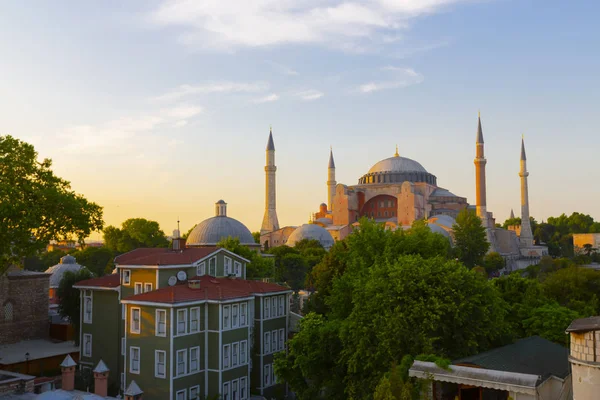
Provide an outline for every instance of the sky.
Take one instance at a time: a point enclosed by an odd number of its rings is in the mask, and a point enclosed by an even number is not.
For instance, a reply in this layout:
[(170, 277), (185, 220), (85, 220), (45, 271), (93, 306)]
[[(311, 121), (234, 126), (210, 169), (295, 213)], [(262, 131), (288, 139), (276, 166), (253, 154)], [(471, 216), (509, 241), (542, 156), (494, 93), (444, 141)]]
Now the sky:
[(600, 34), (597, 25), (600, 3), (593, 0), (294, 0), (113, 1), (93, 2), (3, 2), (0, 7), (0, 135), (9, 134), (33, 144), (42, 158), (52, 158), (55, 173), (70, 181), (74, 190), (104, 207), (105, 223), (118, 226), (127, 218), (140, 217), (158, 221), (168, 235), (180, 219), (182, 232), (214, 214), (214, 203), (223, 198), (228, 204), (228, 215), (245, 223), (251, 231), (259, 231), (264, 211), (264, 153), (270, 125), (274, 135), (277, 171), (277, 210), (281, 226), (303, 224), (325, 199), (329, 148), (333, 146), (337, 182), (352, 185), (378, 161), (393, 155), (397, 144), (401, 155), (418, 161), (439, 179), (437, 184), (474, 203), (474, 157), (477, 114), (480, 110), (486, 147), (488, 208), (501, 223), (513, 208), (519, 216), (520, 201), (519, 164), (521, 134), (525, 135), (529, 169), (530, 213), (539, 221), (562, 213), (585, 212), (600, 220), (600, 170), (595, 162), (600, 144), (597, 119), (600, 100)]

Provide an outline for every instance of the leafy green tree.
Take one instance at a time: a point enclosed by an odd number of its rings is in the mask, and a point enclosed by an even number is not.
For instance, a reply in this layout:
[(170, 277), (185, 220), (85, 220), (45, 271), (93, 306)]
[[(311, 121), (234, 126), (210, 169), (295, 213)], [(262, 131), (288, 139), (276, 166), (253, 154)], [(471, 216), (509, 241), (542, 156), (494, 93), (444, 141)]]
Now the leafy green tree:
[(68, 317), (73, 327), (76, 345), (79, 344), (80, 309), (80, 291), (72, 287), (78, 282), (92, 278), (91, 272), (85, 268), (83, 268), (76, 272), (66, 271), (64, 274), (58, 288), (57, 293), (59, 300), (59, 312), (62, 317)]
[(190, 234), (196, 226), (197, 225), (195, 225), (191, 227), (186, 233), (182, 235), (182, 238), (186, 239), (188, 238)]
[(583, 317), (591, 316), (600, 314), (600, 303), (598, 298), (600, 291), (600, 274), (593, 270), (575, 266), (561, 269), (549, 275), (542, 284), (543, 291), (550, 299), (554, 300), (560, 305), (568, 308), (577, 312)]
[(529, 336), (536, 335), (540, 336), (564, 346), (568, 346), (568, 336), (565, 331), (572, 321), (579, 318), (579, 314), (575, 311), (569, 309), (554, 303), (549, 303), (531, 310), (530, 317), (522, 321), (525, 329), (525, 336)]
[[(83, 249), (76, 251), (70, 254), (74, 256), (79, 264), (84, 266), (90, 270), (95, 276), (101, 276), (105, 275), (107, 266), (110, 265), (114, 265), (113, 261), (115, 253), (106, 247), (91, 247), (89, 246)], [(108, 272), (111, 273), (112, 269)]]
[(32, 145), (10, 136), (0, 136), (0, 274), (9, 264), (20, 263), (23, 257), (30, 256), (41, 250), (52, 240), (61, 240), (75, 237), (80, 243), (94, 231), (101, 230), (103, 226), (102, 208), (72, 190), (69, 182), (55, 175), (51, 169), (52, 163), (50, 159), (38, 160), (38, 154)]
[(257, 279), (271, 277), (273, 276), (273, 260), (262, 256), (259, 252), (255, 251), (240, 243), (239, 239), (237, 238), (228, 237), (227, 239), (222, 239), (217, 245), (218, 247), (222, 247), (251, 261), (246, 268), (246, 279)]
[(503, 257), (497, 252), (489, 252), (484, 256), (483, 261), (483, 265), (487, 273), (491, 273), (499, 270), (505, 268), (505, 262)]
[(255, 243), (260, 243), (260, 232), (252, 232), (253, 240), (254, 238)]
[(490, 246), (487, 240), (485, 227), (483, 226), (480, 218), (472, 211), (464, 208), (458, 215), (455, 223), (453, 227), (454, 233), (456, 255), (461, 262), (469, 268), (482, 264), (483, 258)]
[(597, 250), (598, 249), (594, 248), (592, 244), (587, 243), (583, 245), (583, 251), (586, 256), (591, 257)]
[(23, 262), (24, 269), (34, 271), (45, 271), (50, 267), (55, 265), (59, 263), (61, 257), (65, 256), (67, 253), (59, 249), (56, 249), (49, 252), (43, 251), (38, 254), (30, 256), (25, 258)]
[(274, 271), (276, 272), (275, 276), (277, 280), (286, 282), (294, 292), (297, 292), (304, 287), (308, 267), (307, 260), (299, 254), (288, 254), (283, 257), (281, 262), (282, 268), (280, 271)]
[(516, 217), (514, 218), (509, 218), (503, 223), (501, 227), (504, 229), (508, 229), (509, 226), (520, 226), (521, 224), (521, 219), (520, 217)]
[(497, 291), (485, 280), (481, 279), (457, 262), (438, 258), (425, 259), (419, 256), (399, 256), (395, 261), (381, 261), (372, 266), (361, 286), (354, 294), (352, 312), (342, 326), (341, 336), (344, 346), (341, 357), (347, 365), (346, 398), (367, 398), (374, 393), (376, 387), (382, 376), (393, 362), (399, 362), (405, 354), (431, 353), (450, 358), (457, 358), (485, 350), (500, 342), (507, 328), (504, 323), (505, 307)]
[(123, 222), (120, 229), (109, 225), (104, 231), (104, 243), (107, 248), (114, 252), (122, 253), (130, 251), (136, 248), (145, 247), (155, 248), (156, 247), (168, 247), (169, 242), (164, 233), (160, 228), (159, 224), (155, 221), (147, 220), (143, 218), (132, 218)]

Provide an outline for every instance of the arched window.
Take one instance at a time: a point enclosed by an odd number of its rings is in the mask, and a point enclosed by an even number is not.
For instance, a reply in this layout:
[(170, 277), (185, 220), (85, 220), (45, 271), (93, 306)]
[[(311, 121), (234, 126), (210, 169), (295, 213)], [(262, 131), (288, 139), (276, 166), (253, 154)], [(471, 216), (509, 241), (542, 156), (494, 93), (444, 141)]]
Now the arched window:
[(3, 308), (4, 321), (13, 321), (14, 316), (14, 312), (13, 305), (11, 302), (6, 302)]

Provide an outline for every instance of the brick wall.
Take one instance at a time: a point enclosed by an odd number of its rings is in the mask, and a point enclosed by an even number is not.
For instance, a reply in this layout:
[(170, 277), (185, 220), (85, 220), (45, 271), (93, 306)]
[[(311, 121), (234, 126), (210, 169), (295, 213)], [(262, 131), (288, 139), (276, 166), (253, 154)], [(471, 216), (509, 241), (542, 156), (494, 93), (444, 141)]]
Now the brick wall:
[[(11, 276), (10, 270), (4, 275), (0, 277), (0, 344), (7, 344), (35, 338), (47, 338), (49, 333), (48, 304), (49, 276), (39, 275), (30, 276), (24, 275)], [(12, 303), (13, 309), (12, 321), (5, 319), (4, 307), (8, 302)]]
[[(600, 331), (591, 331), (584, 333), (571, 333), (570, 355), (574, 358), (583, 361), (587, 361), (596, 362), (600, 361)], [(596, 336), (594, 342), (594, 335)]]

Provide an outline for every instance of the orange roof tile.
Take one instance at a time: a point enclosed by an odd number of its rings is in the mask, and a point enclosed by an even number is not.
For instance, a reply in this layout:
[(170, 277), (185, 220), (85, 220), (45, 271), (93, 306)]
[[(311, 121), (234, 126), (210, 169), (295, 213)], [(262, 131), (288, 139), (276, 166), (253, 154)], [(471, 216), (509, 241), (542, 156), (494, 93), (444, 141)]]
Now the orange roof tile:
[(80, 287), (92, 287), (115, 288), (120, 286), (120, 279), (119, 274), (112, 274), (110, 275), (106, 275), (101, 277), (89, 279), (78, 282), (73, 286), (77, 288)]
[(127, 297), (124, 300), (136, 302), (149, 302), (173, 304), (186, 302), (206, 300), (225, 300), (248, 297), (260, 293), (275, 293), (279, 292), (290, 291), (289, 288), (275, 284), (255, 281), (225, 278), (216, 278), (208, 276), (190, 278), (190, 280), (200, 280), (200, 288), (192, 288), (188, 287), (188, 282), (179, 283), (173, 286), (162, 288), (152, 291)]
[(179, 250), (173, 250), (169, 248), (139, 248), (115, 257), (115, 263), (119, 265), (183, 265), (190, 264), (211, 254), (220, 248), (214, 247), (203, 247), (201, 248), (186, 248)]

